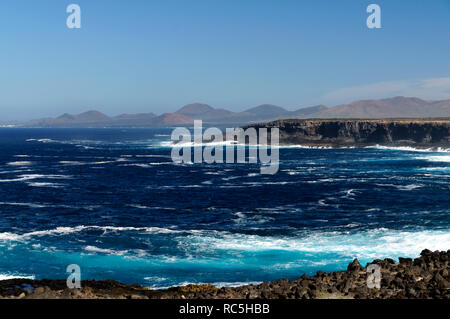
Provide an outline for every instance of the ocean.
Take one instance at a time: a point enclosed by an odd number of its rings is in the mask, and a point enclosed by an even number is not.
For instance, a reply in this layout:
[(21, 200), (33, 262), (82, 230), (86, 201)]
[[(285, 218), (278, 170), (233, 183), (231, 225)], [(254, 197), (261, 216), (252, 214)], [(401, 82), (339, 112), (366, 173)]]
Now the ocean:
[(0, 278), (67, 279), (66, 267), (70, 264), (80, 265), (82, 279), (111, 279), (130, 284), (136, 283), (152, 288), (161, 288), (192, 283), (210, 283), (220, 286), (233, 286), (287, 278), (294, 279), (305, 273), (311, 275), (318, 271), (343, 270), (356, 257), (364, 264), (377, 258), (417, 257), (422, 249), (445, 250), (450, 249), (450, 153), (376, 146), (365, 148), (336, 149), (295, 147), (280, 147), (278, 174), (261, 176), (259, 164), (177, 164), (171, 161), (170, 129), (24, 129), (0, 128)]

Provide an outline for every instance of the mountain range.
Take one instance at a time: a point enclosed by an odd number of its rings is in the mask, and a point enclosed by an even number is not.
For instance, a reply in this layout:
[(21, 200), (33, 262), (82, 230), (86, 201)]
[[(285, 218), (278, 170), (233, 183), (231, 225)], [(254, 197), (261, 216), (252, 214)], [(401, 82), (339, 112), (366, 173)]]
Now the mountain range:
[(24, 127), (168, 127), (182, 125), (192, 125), (195, 120), (202, 120), (205, 125), (237, 125), (281, 119), (291, 119), (322, 118), (326, 119), (335, 118), (347, 119), (351, 118), (366, 119), (395, 118), (423, 118), (450, 117), (450, 100), (436, 101), (427, 101), (412, 97), (395, 97), (379, 100), (364, 100), (332, 107), (321, 105), (303, 108), (293, 111), (289, 111), (282, 107), (269, 104), (265, 104), (248, 109), (242, 112), (234, 112), (224, 109), (218, 109), (206, 104), (197, 103), (185, 105), (176, 112), (159, 115), (152, 113), (126, 114), (110, 117), (98, 111), (89, 111), (77, 115), (65, 114), (55, 118), (47, 118), (34, 120), (16, 125)]

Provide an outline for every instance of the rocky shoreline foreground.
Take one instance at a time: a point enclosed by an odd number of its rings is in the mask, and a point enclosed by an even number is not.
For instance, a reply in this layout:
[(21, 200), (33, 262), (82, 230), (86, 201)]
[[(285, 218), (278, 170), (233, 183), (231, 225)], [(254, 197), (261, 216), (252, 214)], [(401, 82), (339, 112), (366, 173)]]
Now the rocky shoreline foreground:
[[(329, 273), (319, 271), (315, 276), (309, 277), (305, 275), (296, 280), (283, 279), (279, 281), (231, 288), (230, 287), (218, 288), (208, 284), (169, 288), (165, 290), (153, 290), (137, 285), (127, 285), (114, 281), (83, 281), (80, 289), (68, 289), (65, 280), (41, 280), (15, 279), (0, 281), (0, 298), (27, 299), (407, 299), (450, 299), (450, 251), (436, 251), (424, 250), (417, 259), (399, 258), (399, 263), (392, 259), (376, 260), (368, 264), (363, 268), (357, 259), (350, 263), (346, 271), (340, 271)], [(373, 264), (378, 265), (381, 272), (380, 288), (369, 288), (367, 284), (368, 267)]]

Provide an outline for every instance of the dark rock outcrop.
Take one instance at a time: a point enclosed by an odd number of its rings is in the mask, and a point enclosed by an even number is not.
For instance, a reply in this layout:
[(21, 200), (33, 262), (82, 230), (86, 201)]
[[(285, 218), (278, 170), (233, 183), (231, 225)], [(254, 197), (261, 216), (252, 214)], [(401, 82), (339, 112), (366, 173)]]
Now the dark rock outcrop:
[(347, 270), (348, 271), (359, 271), (363, 270), (363, 268), (359, 262), (358, 259), (354, 259), (354, 261), (348, 265)]
[(245, 127), (264, 128), (279, 128), (280, 132), (280, 145), (287, 145), (323, 146), (340, 147), (381, 145), (394, 146), (407, 146), (423, 148), (438, 147), (450, 147), (450, 119), (432, 119), (428, 120), (406, 119), (364, 120), (280, 120), (267, 123), (257, 124)]

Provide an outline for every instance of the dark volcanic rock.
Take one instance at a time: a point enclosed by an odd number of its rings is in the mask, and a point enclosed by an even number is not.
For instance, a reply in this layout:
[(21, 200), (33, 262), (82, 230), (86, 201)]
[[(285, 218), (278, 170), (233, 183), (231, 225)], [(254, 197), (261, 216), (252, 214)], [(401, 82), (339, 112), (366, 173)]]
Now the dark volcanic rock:
[(433, 119), (427, 120), (409, 119), (361, 120), (304, 120), (297, 119), (293, 120), (281, 120), (265, 123), (251, 125), (251, 127), (258, 128), (279, 128), (280, 132), (280, 145), (295, 145), (341, 147), (358, 146), (360, 147), (381, 144), (379, 145), (398, 146), (409, 146), (422, 148), (439, 147), (450, 147), (450, 119)]
[(354, 261), (348, 265), (347, 270), (348, 271), (359, 271), (363, 270), (363, 268), (359, 262), (358, 259), (354, 259)]

